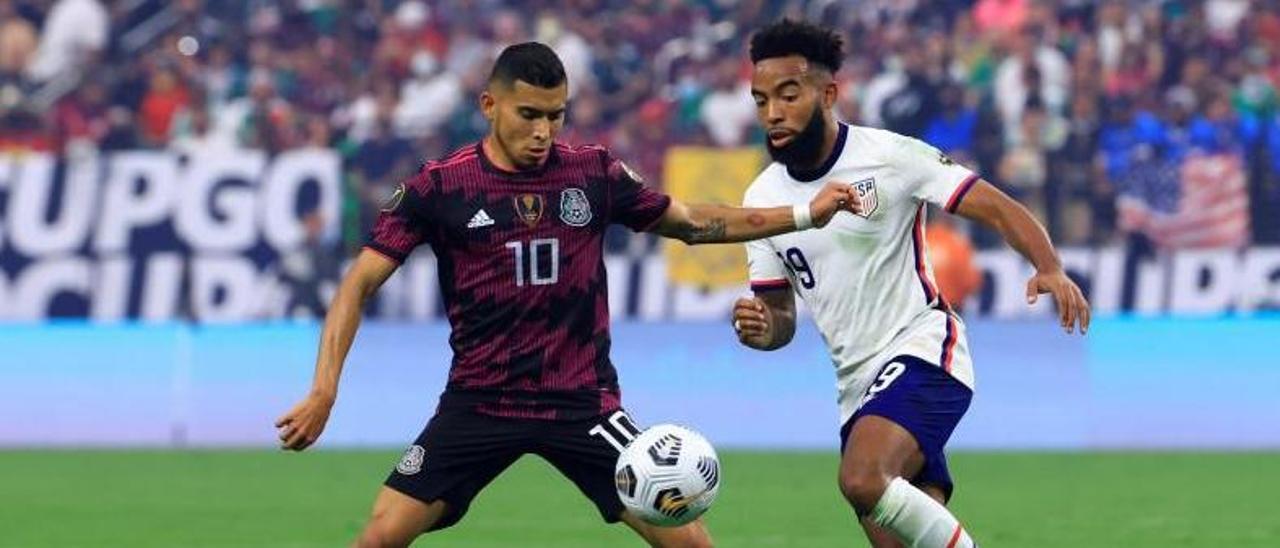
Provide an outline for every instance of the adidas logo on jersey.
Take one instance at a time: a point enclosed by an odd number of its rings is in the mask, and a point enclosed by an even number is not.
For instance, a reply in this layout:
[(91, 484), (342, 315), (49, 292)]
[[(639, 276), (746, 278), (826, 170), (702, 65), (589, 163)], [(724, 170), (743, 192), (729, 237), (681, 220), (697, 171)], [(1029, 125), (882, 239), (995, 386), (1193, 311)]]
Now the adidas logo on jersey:
[(479, 228), (494, 225), (495, 221), (489, 216), (485, 210), (481, 209), (470, 219), (467, 225), (467, 228)]

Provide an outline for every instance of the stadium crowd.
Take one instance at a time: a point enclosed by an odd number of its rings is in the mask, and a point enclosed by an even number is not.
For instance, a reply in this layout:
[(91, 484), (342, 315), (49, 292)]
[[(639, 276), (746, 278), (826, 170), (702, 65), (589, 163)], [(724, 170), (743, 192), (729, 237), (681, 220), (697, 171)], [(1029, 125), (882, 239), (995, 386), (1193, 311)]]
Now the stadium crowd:
[[(844, 32), (849, 56), (840, 74), (839, 113), (847, 122), (882, 127), (927, 140), (1018, 197), (1045, 220), (1057, 242), (1067, 245), (1105, 245), (1138, 235), (1160, 244), (1219, 245), (1280, 241), (1280, 0), (1242, 0), (1097, 2), (1089, 0), (833, 0), (804, 2), (779, 0), (437, 0), (176, 0), (0, 0), (0, 151), (48, 151), (67, 156), (136, 148), (194, 151), (248, 146), (274, 152), (308, 146), (333, 147), (345, 158), (349, 193), (345, 238), (353, 246), (393, 182), (427, 159), (480, 137), (487, 127), (474, 103), (500, 46), (530, 39), (552, 44), (562, 57), (571, 82), (571, 103), (564, 141), (605, 143), (659, 185), (665, 152), (671, 145), (755, 146), (762, 141), (748, 89), (747, 36), (757, 26), (783, 16), (825, 21)], [(1167, 239), (1142, 216), (1207, 211), (1215, 214), (1187, 217), (1193, 225), (1225, 223), (1228, 237)], [(1187, 166), (1206, 156), (1217, 159), (1207, 177)], [(1244, 182), (1238, 190), (1223, 182), (1234, 174)], [(1230, 236), (1231, 226), (1243, 227), (1242, 239)], [(631, 245), (615, 237), (612, 248)]]

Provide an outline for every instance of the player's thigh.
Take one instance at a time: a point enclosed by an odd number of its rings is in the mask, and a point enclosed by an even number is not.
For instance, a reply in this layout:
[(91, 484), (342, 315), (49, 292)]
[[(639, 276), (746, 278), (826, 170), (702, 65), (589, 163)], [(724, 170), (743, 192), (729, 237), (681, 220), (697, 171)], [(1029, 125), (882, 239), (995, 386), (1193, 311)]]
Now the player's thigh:
[(428, 503), (414, 498), (389, 487), (383, 486), (376, 497), (371, 514), (357, 545), (364, 546), (407, 545), (423, 532), (432, 528), (448, 511), (448, 504), (441, 499)]
[(850, 477), (845, 474), (879, 474), (902, 477), (919, 485), (937, 485), (948, 498), (952, 488), (952, 483), (943, 449), (954, 429), (967, 410), (972, 397), (972, 391), (939, 367), (912, 356), (899, 356), (882, 367), (876, 379), (866, 390), (857, 411), (842, 430), (842, 456), (841, 477), (842, 483)]
[(700, 548), (712, 546), (710, 535), (702, 519), (698, 518), (687, 524), (677, 527), (663, 527), (649, 524), (627, 510), (621, 514), (621, 520), (648, 542), (651, 546), (667, 548)]
[(614, 523), (620, 520), (624, 508), (617, 494), (614, 476), (617, 459), (624, 447), (639, 434), (640, 430), (624, 410), (619, 410), (608, 415), (588, 420), (548, 424), (545, 433), (538, 438), (534, 452), (544, 458), (577, 486), (579, 490), (593, 502), (606, 522)]
[(534, 433), (529, 421), (491, 417), (465, 411), (445, 411), (434, 416), (385, 481), (385, 487), (427, 505), (444, 502), (443, 512), (424, 529), (437, 530), (451, 526), (461, 520), (475, 496), (527, 450)]
[(906, 428), (887, 417), (876, 415), (864, 415), (855, 419), (846, 437), (846, 441), (841, 460), (841, 473), (870, 472), (910, 478), (920, 471), (924, 462), (924, 456), (916, 439)]

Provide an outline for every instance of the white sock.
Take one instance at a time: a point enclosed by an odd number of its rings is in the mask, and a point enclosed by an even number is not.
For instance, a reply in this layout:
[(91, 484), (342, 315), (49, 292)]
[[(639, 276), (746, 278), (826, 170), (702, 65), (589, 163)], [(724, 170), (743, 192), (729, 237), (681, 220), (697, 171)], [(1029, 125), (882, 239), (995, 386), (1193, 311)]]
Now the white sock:
[(870, 515), (875, 523), (891, 531), (912, 548), (974, 548), (975, 543), (953, 515), (941, 504), (900, 477), (895, 476)]

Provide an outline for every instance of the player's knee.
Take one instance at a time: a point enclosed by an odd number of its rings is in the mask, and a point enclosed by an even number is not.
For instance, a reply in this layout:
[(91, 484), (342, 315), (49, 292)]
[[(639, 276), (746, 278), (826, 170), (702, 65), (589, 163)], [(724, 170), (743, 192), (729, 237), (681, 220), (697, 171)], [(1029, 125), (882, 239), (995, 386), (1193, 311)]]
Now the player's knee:
[(714, 544), (704, 530), (686, 532), (674, 538), (665, 539), (656, 544), (661, 548), (713, 548)]
[(659, 548), (713, 548), (714, 545), (706, 528), (699, 520), (687, 525), (673, 529), (662, 529), (659, 535), (646, 535), (650, 545)]
[(880, 471), (870, 467), (852, 467), (848, 468), (842, 468), (839, 477), (839, 487), (846, 500), (861, 514), (867, 514), (874, 508), (883, 494), (892, 478)]
[(368, 523), (358, 538), (355, 547), (360, 548), (390, 548), (407, 547), (416, 535), (406, 533), (386, 519), (379, 519), (376, 515)]

